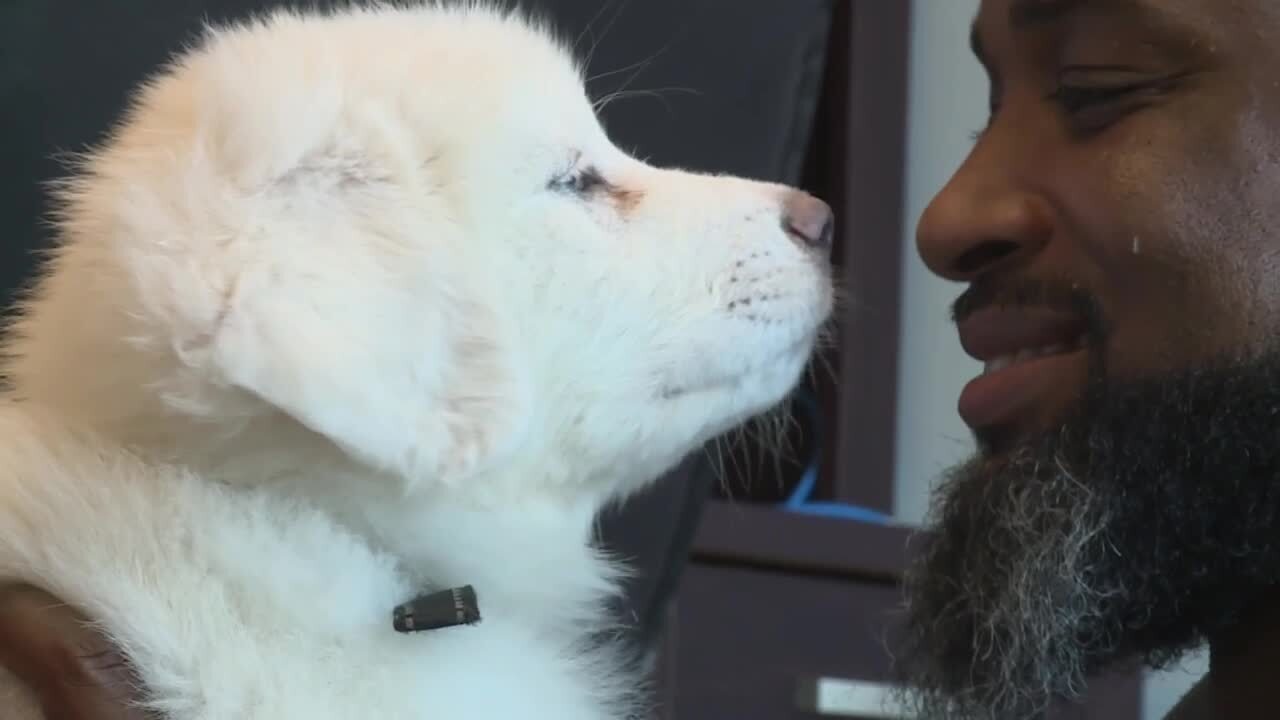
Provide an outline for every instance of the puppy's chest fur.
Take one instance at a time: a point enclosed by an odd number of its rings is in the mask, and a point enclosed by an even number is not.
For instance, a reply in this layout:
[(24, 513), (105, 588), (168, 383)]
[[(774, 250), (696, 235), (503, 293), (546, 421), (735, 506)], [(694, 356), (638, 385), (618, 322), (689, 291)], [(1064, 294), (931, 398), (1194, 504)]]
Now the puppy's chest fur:
[[(57, 435), (10, 408), (0, 408), (7, 454), (0, 473), (0, 576), (27, 579), (82, 607), (114, 634), (135, 664), (156, 708), (172, 720), (405, 718), (555, 718), (559, 720), (599, 720), (631, 716), (634, 679), (624, 672), (616, 650), (591, 640), (603, 621), (597, 590), (607, 587), (606, 569), (586, 552), (569, 574), (557, 570), (563, 559), (537, 567), (538, 553), (511, 546), (507, 565), (466, 538), (422, 530), (418, 558), (383, 551), (318, 509), (265, 492), (227, 488), (181, 471), (159, 469), (104, 448), (74, 441), (46, 442)], [(391, 620), (394, 606), (429, 588), (459, 580), (475, 584), (483, 616), (481, 624), (409, 634), (395, 632)], [(8, 676), (0, 676), (0, 700), (10, 700), (8, 719), (33, 720), (40, 717)], [(435, 556), (456, 558), (436, 573), (430, 565)]]

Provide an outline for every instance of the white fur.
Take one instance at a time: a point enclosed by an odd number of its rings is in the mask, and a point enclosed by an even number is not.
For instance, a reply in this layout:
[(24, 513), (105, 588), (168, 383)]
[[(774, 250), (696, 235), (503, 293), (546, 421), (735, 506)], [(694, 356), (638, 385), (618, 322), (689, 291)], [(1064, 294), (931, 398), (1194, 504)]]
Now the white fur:
[[(597, 122), (570, 53), (536, 22), (474, 5), (355, 9), (329, 15), (278, 14), (215, 32), (146, 85), (109, 141), (89, 155), (62, 193), (61, 243), (5, 343), (12, 396), (0, 402), (0, 577), (34, 581), (90, 612), (128, 650), (156, 707), (175, 719), (514, 718), (596, 720), (640, 714), (631, 692), (638, 682), (599, 634), (618, 569), (591, 547), (592, 521), (601, 507), (643, 487), (705, 441), (781, 401), (796, 382), (832, 301), (826, 266), (783, 233), (780, 218), (786, 187), (651, 167), (615, 148)], [(477, 626), (400, 636), (390, 628), (390, 609), (422, 590), (474, 584), (485, 620)], [(587, 164), (619, 189), (582, 198), (548, 182)], [(35, 718), (17, 686), (0, 677), (0, 701), (11, 692), (10, 717)]]

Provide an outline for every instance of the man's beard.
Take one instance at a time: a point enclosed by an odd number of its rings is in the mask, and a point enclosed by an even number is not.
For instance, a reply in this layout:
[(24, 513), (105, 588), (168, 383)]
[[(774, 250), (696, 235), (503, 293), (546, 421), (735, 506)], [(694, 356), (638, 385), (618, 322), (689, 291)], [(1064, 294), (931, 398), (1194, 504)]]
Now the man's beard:
[(919, 717), (1015, 720), (1038, 717), (1055, 698), (1079, 699), (1088, 678), (1132, 657), (1161, 668), (1232, 625), (1249, 606), (1280, 581), (1280, 355), (1279, 351), (1247, 361), (1128, 381), (1105, 381), (1096, 371), (1083, 400), (1057, 431), (1030, 440), (1001, 455), (981, 455), (951, 472), (935, 493), (929, 526), (906, 577), (905, 622), (895, 653)]

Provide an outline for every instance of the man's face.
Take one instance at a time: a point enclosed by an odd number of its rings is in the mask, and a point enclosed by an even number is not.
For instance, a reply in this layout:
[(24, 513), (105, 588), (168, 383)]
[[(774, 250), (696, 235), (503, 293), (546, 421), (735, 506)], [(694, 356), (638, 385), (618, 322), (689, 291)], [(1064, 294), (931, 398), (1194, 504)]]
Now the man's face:
[(1280, 582), (1280, 459), (1280, 230), (1280, 32), (1280, 4), (1262, 0), (984, 0), (973, 29), (975, 50), (991, 80), (991, 116), (966, 161), (925, 212), (918, 229), (919, 251), (934, 273), (968, 285), (954, 307), (962, 345), (988, 369), (962, 392), (958, 409), (979, 440), (980, 454), (951, 473), (934, 498), (931, 534), (907, 580), (909, 621), (898, 657), (917, 685), (926, 715), (1023, 719), (1055, 695), (1074, 696), (1088, 675), (1132, 654), (1157, 664), (1225, 628), (1265, 588)]

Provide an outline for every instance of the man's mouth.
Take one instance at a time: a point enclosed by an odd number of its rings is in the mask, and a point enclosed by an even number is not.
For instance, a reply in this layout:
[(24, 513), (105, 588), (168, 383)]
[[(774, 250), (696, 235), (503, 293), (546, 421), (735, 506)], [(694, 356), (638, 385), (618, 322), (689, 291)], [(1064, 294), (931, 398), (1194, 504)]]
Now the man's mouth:
[(1084, 348), (1083, 336), (1070, 342), (1061, 342), (1039, 347), (1019, 349), (1016, 353), (1001, 355), (985, 361), (983, 371), (983, 375), (995, 373), (1017, 364), (1048, 356), (1067, 354)]
[(963, 388), (957, 408), (965, 423), (975, 430), (1016, 425), (1044, 417), (1070, 401), (1082, 386), (1087, 372), (1086, 322), (1079, 314), (1043, 308), (997, 307), (975, 312), (958, 324), (962, 346), (968, 354), (984, 363), (984, 372)]

